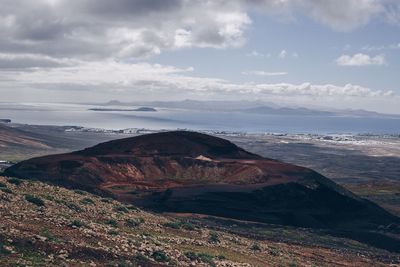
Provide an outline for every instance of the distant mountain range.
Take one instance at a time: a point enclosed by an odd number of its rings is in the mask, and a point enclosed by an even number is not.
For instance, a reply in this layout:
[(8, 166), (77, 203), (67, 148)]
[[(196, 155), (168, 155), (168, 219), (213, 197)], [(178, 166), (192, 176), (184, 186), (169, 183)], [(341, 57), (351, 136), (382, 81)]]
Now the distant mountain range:
[(258, 107), (240, 110), (241, 112), (259, 114), (283, 115), (294, 115), (313, 116), (332, 116), (336, 114), (332, 112), (315, 110), (304, 108), (275, 108), (267, 106), (260, 106)]
[(367, 117), (375, 117), (398, 118), (400, 117), (400, 115), (394, 114), (385, 114), (372, 111), (368, 111), (359, 109), (355, 110), (350, 109), (338, 110), (331, 110), (313, 109), (302, 107), (283, 107), (272, 103), (268, 103), (261, 101), (203, 101), (186, 99), (188, 100), (176, 101), (162, 101), (140, 102), (121, 102), (117, 100), (112, 100), (108, 102), (95, 104), (99, 106), (143, 106), (157, 108), (172, 108), (176, 109), (199, 110), (210, 111), (233, 112), (231, 111), (253, 114), (275, 115), (292, 116), (334, 116)]
[(95, 111), (131, 111), (148, 112), (154, 112), (158, 111), (154, 108), (148, 107), (138, 107), (140, 108), (131, 109), (127, 109), (109, 108), (91, 108), (88, 110)]
[[(225, 111), (230, 111), (240, 109), (252, 108), (258, 106), (265, 105), (265, 102), (259, 101), (204, 101), (194, 100), (186, 99), (188, 100), (176, 101), (161, 101), (139, 102), (121, 102), (117, 100), (112, 100), (108, 102), (96, 104), (101, 106), (145, 106), (149, 107), (170, 108), (184, 109), (197, 110)], [(273, 103), (267, 103), (270, 106), (276, 107)]]

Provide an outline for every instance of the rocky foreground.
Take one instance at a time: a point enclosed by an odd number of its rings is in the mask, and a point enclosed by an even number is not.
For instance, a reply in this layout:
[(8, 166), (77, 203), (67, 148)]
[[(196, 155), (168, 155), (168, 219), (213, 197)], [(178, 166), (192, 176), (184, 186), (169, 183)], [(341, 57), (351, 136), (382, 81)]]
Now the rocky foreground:
[(0, 266), (393, 266), (400, 261), (397, 255), (381, 251), (379, 256), (321, 247), (290, 244), (267, 240), (257, 240), (229, 231), (216, 230), (199, 223), (192, 223), (185, 217), (178, 218), (171, 215), (159, 215), (143, 211), (133, 206), (124, 205), (114, 200), (97, 196), (81, 191), (73, 191), (35, 181), (20, 180), (15, 178), (0, 177)]

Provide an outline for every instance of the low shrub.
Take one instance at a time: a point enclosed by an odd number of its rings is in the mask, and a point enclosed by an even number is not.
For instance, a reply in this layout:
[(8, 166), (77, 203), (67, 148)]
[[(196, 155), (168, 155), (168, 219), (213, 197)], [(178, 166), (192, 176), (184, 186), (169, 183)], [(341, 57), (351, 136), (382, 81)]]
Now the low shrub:
[(50, 241), (55, 241), (56, 239), (54, 235), (48, 230), (50, 229), (44, 228), (40, 230), (40, 235), (45, 237)]
[(12, 253), (7, 249), (6, 249), (4, 244), (0, 241), (0, 255), (7, 255)]
[(76, 193), (81, 195), (85, 195), (88, 193), (82, 190), (77, 189), (73, 191)]
[(9, 177), (8, 182), (17, 186), (21, 185), (23, 182), (23, 181), (17, 178), (10, 178)]
[(134, 228), (138, 226), (143, 223), (144, 223), (144, 219), (140, 217), (138, 218), (131, 218), (126, 220), (125, 224), (129, 227)]
[(136, 207), (137, 206), (132, 205), (128, 205), (125, 207), (129, 210), (137, 211), (140, 209)]
[(72, 202), (70, 202), (64, 201), (63, 204), (70, 209), (77, 212), (81, 212), (84, 210), (81, 207), (76, 204)]
[(117, 206), (112, 209), (117, 212), (127, 213), (129, 212), (128, 208), (122, 205), (118, 206)]
[(224, 260), (227, 258), (223, 255), (219, 255), (215, 257), (220, 260)]
[(78, 219), (74, 220), (70, 223), (71, 228), (72, 227), (79, 227), (77, 228), (85, 226), (85, 223), (80, 220), (76, 220)]
[(174, 229), (180, 229), (180, 224), (177, 222), (166, 222), (168, 223), (164, 223), (163, 226)]
[(57, 204), (57, 200), (54, 196), (50, 195), (44, 195), (43, 197), (48, 200), (51, 201), (56, 202)]
[(191, 223), (187, 222), (182, 222), (181, 224), (181, 228), (185, 230), (193, 231), (195, 230), (195, 226)]
[(112, 199), (108, 198), (101, 198), (101, 202), (107, 203), (111, 203), (112, 201)]
[(166, 262), (170, 260), (170, 258), (166, 255), (164, 251), (160, 250), (159, 250), (152, 252), (152, 258), (157, 261), (160, 262)]
[(251, 250), (256, 251), (261, 251), (261, 248), (259, 244), (257, 243), (253, 243), (250, 247)]
[(112, 219), (109, 219), (104, 223), (113, 227), (118, 227), (118, 222), (116, 220)]
[(206, 263), (212, 266), (215, 266), (214, 259), (213, 261), (214, 257), (212, 255), (205, 253), (197, 253), (192, 251), (189, 251), (184, 253), (184, 255), (188, 258), (193, 261), (197, 260), (198, 261)]
[(5, 188), (1, 187), (0, 186), (0, 190), (4, 192), (5, 193), (13, 194), (13, 191), (11, 189), (4, 187)]
[(116, 230), (112, 230), (108, 231), (108, 235), (109, 234), (114, 236), (119, 235), (119, 232)]
[(215, 232), (210, 232), (209, 237), (208, 239), (210, 243), (219, 243), (220, 241), (218, 234)]
[(135, 260), (141, 262), (149, 262), (149, 258), (148, 258), (145, 256), (139, 253), (135, 255)]
[(93, 205), (95, 203), (92, 199), (88, 198), (83, 198), (80, 202), (81, 204), (88, 205)]
[(45, 206), (45, 205), (44, 201), (40, 198), (32, 195), (25, 195), (25, 199), (29, 202), (34, 204), (38, 206)]

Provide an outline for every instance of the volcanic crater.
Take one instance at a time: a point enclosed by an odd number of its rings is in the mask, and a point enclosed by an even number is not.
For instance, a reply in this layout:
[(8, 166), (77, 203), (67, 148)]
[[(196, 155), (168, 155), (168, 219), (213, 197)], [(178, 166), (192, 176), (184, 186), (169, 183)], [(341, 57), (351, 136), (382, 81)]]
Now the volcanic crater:
[[(30, 159), (11, 166), (5, 171), (5, 175), (28, 179), (36, 179), (69, 188), (86, 190), (90, 192), (113, 197), (123, 202), (133, 203), (144, 208), (159, 212), (195, 213), (264, 223), (346, 231), (369, 231), (399, 223), (399, 218), (389, 213), (370, 201), (362, 199), (313, 170), (263, 157), (249, 152), (224, 139), (196, 132), (182, 131), (173, 131), (145, 135), (106, 142), (83, 150), (65, 154), (53, 155)], [(396, 246), (400, 243), (395, 240), (391, 240)]]

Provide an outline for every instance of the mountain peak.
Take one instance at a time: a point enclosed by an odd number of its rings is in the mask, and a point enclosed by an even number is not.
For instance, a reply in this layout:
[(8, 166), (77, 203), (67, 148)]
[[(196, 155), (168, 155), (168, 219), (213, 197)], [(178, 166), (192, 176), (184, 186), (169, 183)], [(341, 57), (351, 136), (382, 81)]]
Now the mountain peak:
[(196, 158), (201, 155), (204, 157), (214, 159), (228, 158), (233, 159), (258, 159), (262, 157), (245, 151), (229, 141), (224, 139), (196, 132), (186, 131), (170, 131), (139, 136), (116, 140), (100, 144), (76, 153), (86, 155), (119, 155), (123, 154), (141, 156), (179, 156)]

